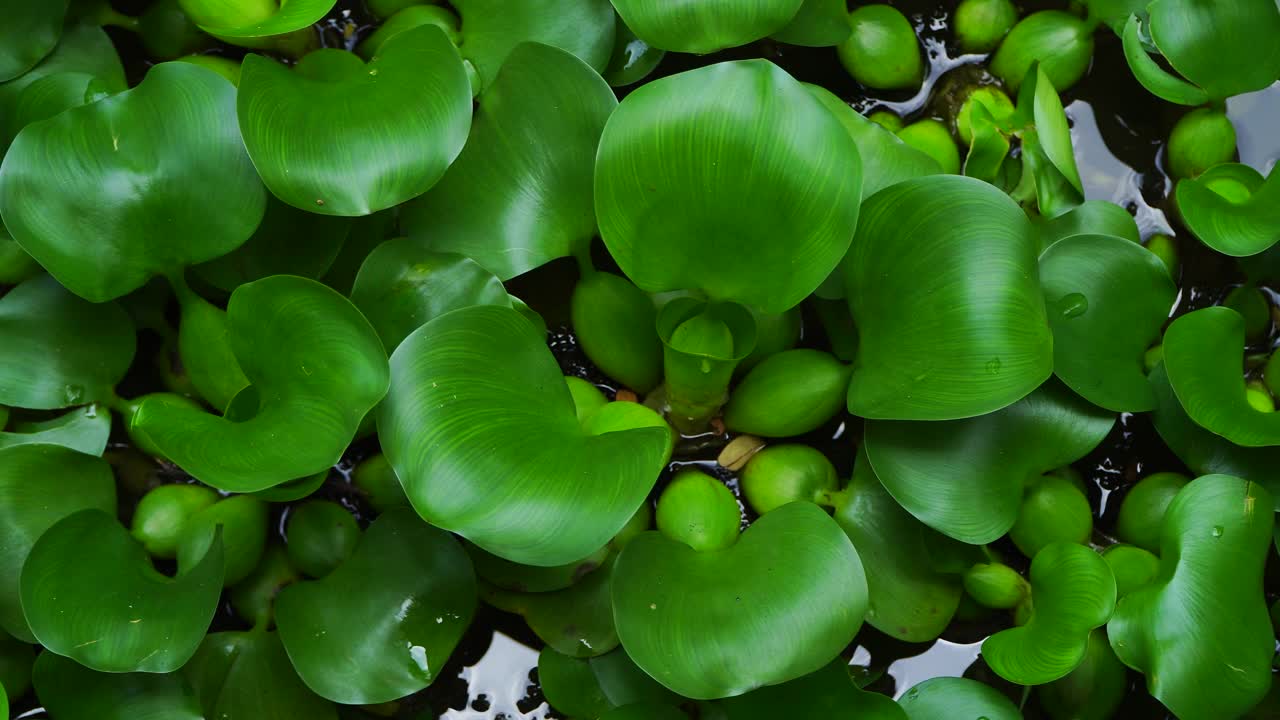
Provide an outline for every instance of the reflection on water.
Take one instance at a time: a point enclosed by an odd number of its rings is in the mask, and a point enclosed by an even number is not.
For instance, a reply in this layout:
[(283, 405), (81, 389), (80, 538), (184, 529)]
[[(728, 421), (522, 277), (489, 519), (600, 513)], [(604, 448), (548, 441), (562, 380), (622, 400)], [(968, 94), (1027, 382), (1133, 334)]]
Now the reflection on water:
[(917, 655), (899, 659), (890, 664), (887, 671), (895, 680), (894, 700), (900, 698), (908, 689), (926, 680), (937, 677), (963, 677), (965, 672), (979, 657), (982, 640), (968, 644), (960, 644), (940, 639), (928, 649)]
[[(1108, 201), (1129, 209), (1133, 213), (1143, 238), (1155, 233), (1173, 233), (1172, 228), (1164, 212), (1148, 203), (1143, 193), (1145, 176), (1118, 158), (1108, 147), (1099, 129), (1093, 108), (1087, 101), (1075, 100), (1064, 109), (1072, 124), (1071, 135), (1086, 199)], [(1157, 183), (1163, 187), (1162, 195), (1168, 192), (1171, 183), (1160, 175)]]
[(450, 709), (441, 716), (442, 720), (483, 720), (501, 717), (505, 720), (543, 720), (551, 716), (548, 705), (543, 701), (530, 708), (522, 700), (526, 698), (531, 681), (529, 671), (537, 666), (538, 652), (501, 632), (495, 632), (487, 651), (477, 663), (462, 670), (459, 675), (467, 684), (468, 693), (472, 701), (468, 707), (460, 710)]
[(1276, 118), (1280, 118), (1280, 82), (1266, 89), (1230, 98), (1227, 102), (1228, 115), (1236, 129), (1241, 162), (1267, 174), (1280, 158), (1280, 132), (1276, 132)]

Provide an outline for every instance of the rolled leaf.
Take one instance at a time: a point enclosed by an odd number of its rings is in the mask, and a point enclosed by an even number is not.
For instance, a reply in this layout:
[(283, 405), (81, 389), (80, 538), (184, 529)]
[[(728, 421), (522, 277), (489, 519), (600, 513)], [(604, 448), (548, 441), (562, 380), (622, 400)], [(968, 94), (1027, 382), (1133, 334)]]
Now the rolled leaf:
[(1226, 164), (1212, 168), (1196, 178), (1183, 180), (1178, 183), (1175, 196), (1178, 210), (1187, 226), (1205, 245), (1224, 254), (1236, 257), (1252, 256), (1267, 250), (1280, 240), (1280, 173), (1273, 172), (1265, 181), (1256, 170), (1241, 164)]
[(1221, 100), (1231, 96), (1266, 88), (1280, 78), (1280, 49), (1272, 41), (1280, 32), (1280, 9), (1273, 0), (1239, 0), (1226, 4), (1206, 3), (1201, 0), (1154, 0), (1148, 7), (1151, 37), (1155, 45), (1179, 74), (1205, 91), (1211, 100)]

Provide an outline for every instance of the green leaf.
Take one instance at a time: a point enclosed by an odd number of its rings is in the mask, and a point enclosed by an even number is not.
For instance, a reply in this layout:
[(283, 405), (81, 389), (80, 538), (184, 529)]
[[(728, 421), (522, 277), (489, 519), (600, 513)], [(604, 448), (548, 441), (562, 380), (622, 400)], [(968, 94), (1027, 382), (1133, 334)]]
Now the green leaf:
[[(239, 247), (260, 223), (265, 206), (265, 193), (244, 148), (234, 117), (235, 88), (213, 72), (188, 63), (163, 63), (152, 68), (138, 87), (29, 126), (16, 138), (0, 168), (0, 215), (20, 245), (74, 293), (94, 302), (109, 300), (135, 290), (153, 276), (217, 257)], [(31, 197), (45, 198), (39, 205), (24, 200)]]
[(970, 122), (972, 137), (963, 167), (964, 175), (988, 182), (995, 182), (1010, 151), (1011, 144), (1009, 138), (995, 120), (987, 106), (980, 102), (974, 102), (971, 107)]
[(1183, 77), (1206, 92), (1209, 99), (1220, 100), (1243, 93), (1264, 89), (1280, 78), (1280, 49), (1272, 40), (1280, 34), (1280, 9), (1273, 0), (1236, 0), (1230, 3), (1213, 3), (1202, 0), (1155, 0), (1148, 5), (1151, 38), (1174, 69)]
[(608, 0), (525, 0), (514, 4), (506, 0), (453, 0), (452, 5), (462, 17), (460, 47), (464, 58), (473, 65), (480, 78), (480, 89), (486, 88), (496, 77), (507, 58), (519, 44), (528, 41), (560, 48), (578, 57), (598, 72), (603, 72), (609, 61), (614, 42), (616, 15)]
[(907, 714), (889, 697), (860, 689), (849, 675), (849, 664), (842, 658), (838, 658), (818, 671), (782, 684), (764, 687), (741, 696), (725, 699), (718, 704), (729, 720), (770, 720), (787, 717), (826, 718), (834, 720), (907, 720)]
[(800, 11), (806, 0), (696, 0), (674, 3), (663, 0), (613, 0), (613, 4), (622, 20), (642, 39), (650, 45), (670, 51), (705, 54), (746, 44), (783, 30)]
[(70, 659), (45, 651), (38, 657), (33, 670), (33, 682), (37, 696), (47, 712), (62, 720), (204, 720), (199, 704), (183, 676), (177, 673), (108, 673), (91, 670)]
[(206, 718), (222, 720), (337, 720), (338, 714), (333, 705), (312, 693), (295, 672), (277, 634), (258, 629), (250, 632), (225, 632), (208, 635), (183, 670), (198, 696)]
[(1169, 383), (1165, 366), (1161, 364), (1154, 368), (1148, 379), (1156, 397), (1156, 406), (1152, 414), (1153, 423), (1162, 440), (1194, 473), (1204, 475), (1220, 473), (1240, 477), (1263, 485), (1275, 496), (1280, 496), (1280, 484), (1275, 477), (1274, 468), (1280, 465), (1280, 447), (1241, 447), (1195, 423), (1186, 413)]
[(933, 176), (900, 182), (868, 199), (846, 262), (846, 292), (860, 342), (848, 396), (849, 412), (872, 419), (946, 420), (976, 416), (1009, 406), (1039, 386), (1052, 373), (1052, 339), (1038, 282), (1036, 231), (1021, 208), (997, 188), (973, 179), (954, 176)]
[(1139, 245), (1123, 238), (1106, 235), (1076, 235), (1057, 242), (1040, 255), (1040, 272), (1042, 289), (1054, 338), (1054, 372), (1062, 381), (1087, 400), (1106, 409), (1119, 412), (1137, 412), (1151, 410), (1156, 400), (1146, 379), (1143, 357), (1148, 347), (1157, 342), (1178, 292), (1159, 257)]
[(897, 421), (869, 421), (865, 427), (866, 456), (885, 487), (905, 509), (930, 526), (964, 543), (981, 544), (992, 542), (1010, 530), (1017, 519), (1025, 484), (1036, 476), (1078, 460), (1099, 444), (1110, 431), (1116, 416), (1085, 401), (1055, 380), (1047, 383), (1017, 403), (999, 411), (969, 419), (939, 422)]
[(1141, 22), (1137, 15), (1130, 15), (1121, 34), (1125, 57), (1134, 76), (1144, 88), (1156, 96), (1173, 103), (1190, 106), (1204, 105), (1210, 101), (1208, 93), (1199, 87), (1167, 71), (1148, 54), (1141, 38)]
[(667, 51), (651, 47), (637, 36), (619, 18), (614, 25), (616, 34), (612, 54), (608, 64), (602, 75), (611, 87), (624, 87), (638, 82), (648, 76), (665, 57)]
[(645, 428), (592, 436), (579, 424), (568, 388), (540, 332), (516, 310), (493, 306), (473, 306), (442, 315), (411, 334), (392, 355), (392, 389), (381, 407), (377, 424), (382, 447), (418, 513), (434, 525), (458, 533), (493, 554), (523, 564), (549, 566), (573, 562), (600, 548), (624, 526), (647, 496), (665, 464), (668, 436), (662, 429)]
[(576, 658), (546, 647), (539, 656), (539, 680), (549, 701), (557, 709), (575, 716), (593, 716), (605, 713), (612, 708), (630, 706), (638, 703), (679, 704), (681, 699), (641, 670), (621, 648), (590, 659)]
[(1237, 312), (1225, 307), (1209, 307), (1183, 315), (1173, 322), (1165, 332), (1164, 365), (1170, 385), (1188, 416), (1198, 425), (1243, 447), (1280, 446), (1280, 415), (1258, 411), (1249, 404), (1245, 396), (1245, 382), (1242, 369), (1245, 340), (1245, 321)]
[(457, 50), (438, 27), (426, 24), (393, 36), (367, 66), (356, 55), (329, 48), (310, 54), (293, 70), (265, 56), (251, 55), (244, 60), (236, 108), (246, 148), (265, 184), (277, 198), (297, 208), (324, 215), (363, 216), (403, 203), (431, 189), (462, 149), (471, 117), (471, 88)]
[(1065, 677), (1085, 659), (1093, 629), (1105, 625), (1116, 605), (1116, 584), (1109, 565), (1092, 548), (1068, 542), (1055, 542), (1038, 551), (1032, 562), (1029, 575), (1032, 589), (1030, 619), (1023, 625), (998, 632), (982, 643), (982, 656), (994, 672), (1011, 682), (1022, 685), (1040, 685)]
[(564, 50), (534, 43), (516, 45), (493, 81), (478, 97), (479, 106), (465, 149), (435, 189), (408, 206), (401, 218), (408, 233), (434, 250), (467, 255), (504, 281), (560, 257), (585, 255), (596, 232), (592, 182), (596, 152), (605, 123), (618, 103), (611, 89), (591, 67)]
[(651, 82), (628, 95), (606, 125), (596, 164), (596, 210), (604, 243), (625, 274), (642, 289), (651, 292), (699, 288), (715, 300), (731, 300), (776, 313), (792, 308), (815, 289), (843, 257), (857, 223), (861, 183), (857, 147), (836, 117), (786, 72), (764, 60), (722, 63)]
[(61, 519), (86, 509), (114, 512), (116, 508), (116, 487), (110, 466), (102, 459), (59, 446), (31, 444), (0, 450), (0, 577), (6, 578), (0, 585), (0, 629), (20, 640), (30, 643), (36, 642), (22, 610), (18, 579), (32, 547), (44, 533)]
[(1022, 716), (1018, 709), (1008, 698), (992, 687), (972, 679), (951, 677), (936, 677), (916, 685), (906, 692), (899, 701), (909, 720), (951, 720), (958, 717), (977, 717), (992, 720), (1021, 720)]
[(1042, 10), (1026, 16), (1015, 25), (1004, 39), (990, 61), (990, 71), (1014, 91), (1029, 77), (1035, 77), (1029, 73), (1038, 62), (1053, 87), (1065, 92), (1083, 77), (1092, 60), (1094, 47), (1093, 28), (1083, 19), (1062, 10)]
[(614, 573), (614, 564), (611, 560), (568, 588), (550, 592), (518, 593), (493, 589), (485, 591), (485, 600), (496, 607), (523, 616), (530, 629), (545, 643), (560, 653), (576, 657), (594, 657), (615, 649), (619, 642), (610, 599), (611, 580)]
[(1187, 227), (1206, 245), (1219, 252), (1235, 257), (1251, 256), (1263, 252), (1280, 241), (1280, 173), (1273, 172), (1265, 181), (1256, 170), (1244, 165), (1231, 163), (1213, 167), (1198, 177), (1178, 181), (1175, 197), (1178, 211)]
[(117, 303), (94, 304), (77, 297), (48, 275), (39, 275), (24, 282), (0, 298), (0, 370), (0, 405), (37, 409), (56, 409), (105, 400), (113, 396), (115, 384), (123, 378), (133, 359), (136, 339), (132, 320)]
[[(612, 591), (615, 618), (622, 643), (637, 665), (674, 692), (700, 700), (740, 695), (762, 686), (782, 683), (816, 671), (835, 658), (856, 633), (867, 610), (867, 588), (858, 556), (848, 538), (823, 510), (808, 502), (794, 502), (766, 513), (741, 535), (736, 544), (719, 551), (698, 552), (655, 531), (633, 538), (617, 559)], [(700, 588), (697, 603), (687, 602), (690, 587)]]
[[(901, 507), (882, 485), (863, 452), (859, 452), (849, 485), (835, 496), (834, 518), (853, 543), (863, 564), (867, 580), (869, 603), (866, 621), (888, 636), (907, 642), (927, 642), (936, 639), (951, 622), (961, 598), (962, 588), (959, 577), (937, 572), (930, 561), (931, 551), (925, 536), (934, 532)], [(934, 538), (935, 543), (944, 542), (943, 538)]]
[(99, 26), (88, 24), (71, 25), (62, 33), (62, 37), (53, 51), (34, 67), (25, 73), (0, 84), (0, 113), (8, 117), (13, 111), (13, 104), (25, 89), (40, 79), (57, 73), (74, 72), (90, 74), (98, 78), (105, 90), (113, 93), (125, 90), (128, 86), (120, 59), (111, 40)]
[[(261, 38), (286, 34), (307, 28), (323, 19), (334, 7), (336, 0), (282, 0), (275, 11), (267, 17), (240, 24), (227, 24), (200, 22), (203, 18), (199, 12), (191, 11), (203, 5), (229, 5), (225, 0), (182, 0), (184, 9), (191, 8), (188, 13), (200, 23), (200, 28), (211, 35), (221, 38)], [(273, 7), (277, 2), (269, 2)]]
[(19, 132), (29, 124), (50, 118), (68, 109), (96, 101), (105, 95), (105, 87), (92, 74), (79, 72), (61, 72), (41, 77), (16, 94), (12, 106), (0, 122), (0, 153), (6, 151)]
[(827, 47), (839, 45), (850, 35), (851, 29), (848, 17), (847, 3), (843, 0), (805, 0), (786, 26), (772, 34), (772, 40), (795, 45), (813, 47)]
[(570, 301), (570, 320), (579, 344), (589, 360), (607, 376), (640, 393), (648, 393), (663, 380), (663, 344), (656, 330), (656, 312), (652, 299), (628, 280), (613, 273), (594, 271), (582, 275), (575, 286)]
[(368, 528), (354, 555), (323, 579), (291, 585), (280, 592), (275, 603), (280, 639), (300, 677), (316, 694), (342, 704), (374, 704), (398, 699), (427, 687), (434, 680), (471, 621), (476, 605), (475, 575), (468, 557), (452, 536), (421, 521), (407, 508), (385, 512)]
[[(0, 697), (6, 691), (15, 698), (19, 698), (26, 694), (31, 687), (32, 668), (37, 656), (38, 646), (31, 645), (10, 636), (0, 630)], [(4, 713), (0, 712), (0, 717), (5, 717)]]
[(48, 0), (40, 2), (22, 2), (6, 7), (5, 22), (0, 32), (0, 81), (9, 80), (21, 75), (32, 68), (50, 53), (58, 43), (70, 0)]
[(500, 280), (468, 257), (430, 251), (423, 243), (410, 239), (394, 239), (381, 244), (366, 259), (357, 275), (351, 293), (351, 299), (376, 329), (386, 349), (391, 352), (412, 332), (433, 318), (455, 309), (475, 305), (511, 306), (511, 300)]
[(1099, 200), (1087, 200), (1069, 211), (1052, 218), (1045, 219), (1039, 226), (1041, 253), (1059, 240), (1073, 235), (1086, 234), (1111, 235), (1129, 240), (1136, 244), (1141, 244), (1141, 236), (1135, 219), (1123, 208), (1113, 203)]
[(1107, 628), (1112, 647), (1123, 663), (1147, 675), (1147, 690), (1174, 714), (1185, 719), (1237, 717), (1261, 700), (1270, 687), (1274, 639), (1262, 586), (1264, 566), (1272, 545), (1273, 500), (1262, 486), (1230, 476), (1210, 475), (1193, 480), (1175, 497), (1166, 514), (1161, 539), (1161, 570), (1154, 583), (1123, 598)]
[(1038, 144), (1053, 167), (1078, 195), (1075, 205), (1083, 201), (1083, 188), (1076, 163), (1070, 133), (1070, 126), (1060, 98), (1042, 64), (1037, 64), (1024, 82), (1018, 100), (1021, 107), (1029, 98), (1031, 116)]
[(1041, 705), (1054, 720), (1101, 720), (1112, 717), (1129, 692), (1128, 669), (1121, 663), (1110, 646), (1105, 630), (1099, 627), (1090, 634), (1085, 658), (1072, 672), (1060, 679), (1038, 688), (1037, 693)]
[(264, 217), (253, 235), (240, 247), (225, 255), (192, 268), (200, 278), (214, 287), (231, 293), (240, 285), (278, 274), (287, 274), (316, 279), (325, 275), (340, 252), (352, 225), (349, 219), (302, 212), (270, 196), (268, 200)]
[[(231, 409), (234, 400), (251, 385), (235, 356), (230, 337), (230, 329), (227, 313), (190, 290), (183, 278), (175, 275), (171, 283), (180, 305), (178, 336), (178, 359), (187, 377), (199, 396), (216, 409)], [(256, 390), (248, 391), (251, 396)]]
[(170, 672), (182, 667), (195, 651), (215, 614), (223, 585), (224, 555), (220, 537), (216, 537), (202, 560), (174, 579), (165, 576), (153, 569), (148, 555), (114, 516), (97, 509), (87, 509), (63, 518), (44, 533), (32, 548), (21, 574), (21, 603), (34, 635), (48, 650), (70, 658), (91, 669), (107, 672)]
[(90, 455), (101, 456), (105, 450), (109, 437), (112, 423), (111, 414), (106, 408), (94, 404), (72, 410), (58, 417), (43, 421), (15, 422), (9, 432), (0, 432), (0, 449), (27, 444), (46, 444), (59, 445)]
[[(581, 559), (553, 567), (542, 567), (523, 565), (506, 560), (487, 552), (473, 544), (465, 543), (464, 547), (471, 559), (479, 579), (500, 589), (524, 593), (546, 593), (570, 587), (599, 568), (613, 554), (610, 544)], [(642, 506), (642, 512), (648, 510), (647, 506)], [(599, 394), (593, 385), (591, 391)], [(648, 529), (646, 521), (642, 529)]]
[(375, 331), (349, 301), (315, 281), (289, 276), (275, 276), (240, 286), (232, 295), (227, 310), (231, 349), (258, 397), (258, 412), (238, 421), (151, 399), (144, 401), (134, 417), (134, 427), (168, 458), (202, 482), (228, 492), (252, 492), (317, 473), (335, 464), (351, 441), (364, 416), (386, 395), (388, 380), (387, 358)]

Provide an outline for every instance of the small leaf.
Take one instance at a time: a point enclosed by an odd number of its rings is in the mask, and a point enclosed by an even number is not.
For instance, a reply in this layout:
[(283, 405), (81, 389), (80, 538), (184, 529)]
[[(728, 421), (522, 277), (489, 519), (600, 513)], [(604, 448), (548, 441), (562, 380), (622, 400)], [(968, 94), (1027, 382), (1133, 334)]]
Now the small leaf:
[(786, 26), (772, 34), (772, 39), (788, 44), (812, 47), (829, 47), (838, 45), (850, 35), (849, 12), (845, 0), (804, 0), (802, 5)]
[(44, 652), (38, 658), (33, 670), (33, 683), (38, 698), (48, 712), (61, 720), (205, 720), (199, 704), (184, 677), (177, 673), (108, 673), (91, 670), (74, 661), (51, 652)]
[(1059, 240), (1073, 235), (1086, 234), (1111, 235), (1129, 240), (1136, 244), (1141, 244), (1141, 236), (1135, 218), (1123, 208), (1114, 203), (1098, 200), (1087, 200), (1074, 208), (1055, 217), (1046, 219), (1039, 225), (1040, 245), (1040, 253)]
[(27, 444), (44, 444), (59, 445), (90, 455), (101, 456), (106, 448), (112, 426), (111, 413), (104, 407), (95, 404), (72, 410), (61, 416), (49, 420), (30, 422), (17, 422), (13, 424), (10, 432), (0, 432), (0, 449)]
[(1199, 87), (1165, 70), (1147, 52), (1141, 39), (1141, 24), (1137, 15), (1130, 15), (1121, 34), (1125, 57), (1134, 76), (1142, 86), (1156, 96), (1172, 103), (1191, 106), (1205, 105), (1210, 99), (1207, 92)]
[(1273, 172), (1266, 180), (1255, 170), (1247, 166), (1233, 163), (1212, 167), (1197, 178), (1178, 181), (1175, 195), (1177, 208), (1187, 226), (1205, 245), (1224, 254), (1235, 257), (1251, 256), (1265, 251), (1280, 241), (1280, 173)]
[[(720, 551), (698, 552), (657, 532), (644, 533), (631, 540), (618, 558), (611, 592), (618, 633), (627, 652), (641, 668), (673, 691), (696, 700), (740, 695), (759, 687), (786, 682), (825, 667), (848, 643), (860, 627), (867, 608), (867, 588), (858, 556), (848, 538), (823, 510), (808, 502), (792, 502), (761, 516), (732, 546)], [(701, 588), (698, 603), (684, 602), (689, 587)], [(757, 631), (765, 624), (772, 628), (768, 634)]]
[(800, 11), (806, 0), (693, 0), (689, 2), (670, 3), (663, 0), (612, 0), (622, 20), (642, 39), (650, 45), (667, 50), (701, 55), (746, 44), (783, 30)]
[(619, 642), (610, 601), (610, 592), (614, 563), (611, 559), (601, 567), (567, 588), (549, 592), (518, 593), (494, 589), (486, 591), (485, 600), (498, 608), (523, 616), (530, 629), (550, 647), (563, 654), (575, 657), (594, 657), (614, 650)]
[(559, 48), (576, 56), (598, 72), (603, 72), (609, 61), (614, 40), (616, 15), (608, 0), (524, 0), (514, 3), (504, 0), (455, 0), (451, 3), (462, 18), (460, 47), (464, 58), (473, 64), (480, 79), (480, 89), (487, 88), (494, 80), (509, 54), (522, 42), (534, 42)]
[(6, 82), (0, 82), (0, 113), (9, 118), (13, 112), (14, 104), (23, 91), (36, 81), (54, 74), (72, 72), (89, 74), (97, 77), (105, 90), (111, 93), (119, 92), (128, 88), (122, 64), (111, 40), (101, 28), (92, 24), (75, 24), (67, 27), (54, 50), (30, 70)]
[[(278, 9), (265, 18), (242, 23), (232, 22), (224, 14), (208, 15), (209, 12), (217, 12), (219, 6), (235, 5), (219, 0), (180, 0), (181, 5), (206, 33), (221, 38), (263, 38), (286, 34), (307, 28), (323, 19), (334, 7), (336, 0), (288, 0), (279, 3)], [(276, 7), (276, 2), (269, 2), (271, 6)]]
[(205, 718), (223, 720), (338, 720), (338, 713), (334, 706), (311, 692), (295, 672), (277, 634), (258, 629), (250, 632), (223, 632), (208, 635), (183, 671), (199, 698)]
[(1112, 717), (1129, 692), (1128, 670), (1119, 660), (1110, 646), (1105, 629), (1099, 628), (1090, 633), (1087, 653), (1083, 661), (1072, 672), (1060, 679), (1038, 688), (1037, 693), (1041, 705), (1055, 719), (1079, 718), (1083, 720)]
[(740, 696), (723, 700), (717, 703), (729, 720), (772, 720), (785, 717), (795, 717), (858, 720), (907, 720), (907, 714), (889, 697), (860, 689), (849, 675), (849, 664), (841, 657), (817, 671), (786, 683), (761, 688)]
[(1008, 698), (992, 687), (972, 679), (951, 677), (937, 677), (921, 683), (908, 690), (899, 701), (909, 720), (951, 720), (957, 717), (977, 717), (992, 720), (1021, 720), (1022, 716), (1018, 709)]
[(662, 429), (646, 428), (592, 435), (580, 426), (567, 386), (542, 334), (516, 310), (494, 306), (473, 306), (442, 315), (413, 332), (392, 356), (393, 389), (381, 406), (377, 425), (382, 446), (416, 510), (431, 524), (460, 534), (491, 553), (522, 564), (550, 566), (576, 561), (604, 545), (624, 526), (649, 493), (666, 461), (668, 435)]
[(90, 508), (63, 518), (41, 536), (31, 550), (20, 576), (22, 606), (35, 637), (49, 650), (72, 659), (89, 668), (105, 672), (170, 672), (182, 667), (195, 651), (216, 611), (223, 583), (224, 555), (220, 536), (215, 538), (204, 558), (175, 579), (157, 573), (142, 547), (112, 515)]

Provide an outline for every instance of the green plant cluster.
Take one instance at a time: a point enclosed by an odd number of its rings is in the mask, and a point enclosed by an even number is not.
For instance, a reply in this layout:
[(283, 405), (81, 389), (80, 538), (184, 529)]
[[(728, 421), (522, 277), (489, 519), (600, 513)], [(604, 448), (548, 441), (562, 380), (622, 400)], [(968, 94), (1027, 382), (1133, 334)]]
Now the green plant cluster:
[[(377, 26), (320, 39), (335, 0), (154, 0), (136, 17), (91, 0), (10, 3), (0, 40), (0, 718), (11, 701), (41, 703), (55, 720), (330, 720), (393, 716), (438, 678), (483, 603), (519, 615), (542, 641), (539, 682), (556, 710), (578, 719), (1019, 718), (1030, 701), (1054, 718), (1112, 718), (1135, 678), (1178, 719), (1240, 718), (1271, 697), (1275, 637), (1263, 587), (1280, 487), (1280, 382), (1267, 281), (1280, 231), (1280, 181), (1238, 163), (1224, 100), (1280, 79), (1280, 10), (1273, 0), (1096, 0), (1022, 16), (1010, 0), (963, 0), (953, 10), (956, 45), (991, 74), (938, 117), (860, 116), (845, 100), (762, 59), (711, 62), (675, 75), (659, 67), (667, 53), (703, 55), (750, 44), (816, 47), (868, 92), (920, 92), (930, 68), (911, 20), (892, 5), (820, 0), (367, 0)], [(1160, 99), (1192, 107), (1174, 129), (1165, 154), (1178, 218), (1207, 248), (1237, 260), (1249, 280), (1216, 305), (1178, 314), (1179, 244), (1166, 234), (1145, 238), (1124, 208), (1086, 197), (1061, 96), (1089, 70), (1097, 32), (1116, 32), (1135, 78)], [(926, 642), (975, 617), (994, 623), (981, 657), (1003, 685), (936, 677), (890, 698), (850, 675), (847, 650), (864, 624), (901, 642)], [(1121, 414), (1146, 414), (1187, 472), (1149, 474), (1126, 493), (1113, 536), (1097, 531), (1085, 481), (1072, 467), (1112, 433)], [(547, 343), (547, 322), (513, 291), (563, 257), (579, 276), (555, 287), (582, 350), (608, 383), (566, 377)], [(808, 436), (843, 420), (856, 460), (847, 479)], [(131, 83), (106, 27), (136, 36), (152, 62)], [(324, 491), (342, 458), (359, 459), (346, 484), (369, 512), (358, 517)], [(681, 462), (719, 450), (720, 476)]]

